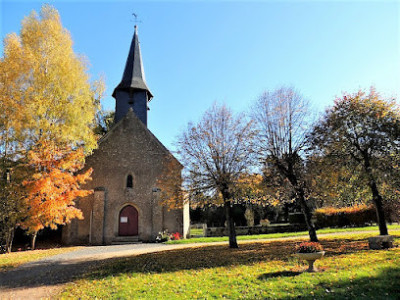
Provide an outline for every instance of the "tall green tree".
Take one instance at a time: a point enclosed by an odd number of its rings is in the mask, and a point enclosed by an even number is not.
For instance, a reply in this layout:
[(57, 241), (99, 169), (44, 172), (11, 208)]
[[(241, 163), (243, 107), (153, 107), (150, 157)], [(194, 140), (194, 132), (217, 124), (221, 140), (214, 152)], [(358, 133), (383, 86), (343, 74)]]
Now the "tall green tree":
[(334, 106), (328, 109), (323, 117), (315, 127), (311, 136), (315, 151), (334, 160), (338, 164), (346, 164), (350, 168), (362, 174), (361, 178), (369, 188), (377, 213), (380, 235), (388, 235), (383, 205), (384, 201), (381, 188), (383, 183), (399, 176), (398, 170), (400, 147), (400, 118), (399, 109), (394, 100), (383, 99), (372, 87), (368, 93), (361, 90), (353, 94), (346, 93), (340, 98), (336, 99)]

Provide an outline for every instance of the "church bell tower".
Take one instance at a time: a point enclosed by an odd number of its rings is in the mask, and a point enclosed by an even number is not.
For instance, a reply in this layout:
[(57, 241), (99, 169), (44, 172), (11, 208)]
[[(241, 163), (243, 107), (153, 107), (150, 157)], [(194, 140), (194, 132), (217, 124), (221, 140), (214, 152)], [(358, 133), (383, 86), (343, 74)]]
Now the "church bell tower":
[(126, 115), (130, 108), (132, 108), (137, 117), (147, 126), (147, 119), (148, 103), (152, 98), (153, 96), (146, 84), (138, 36), (137, 27), (135, 24), (135, 29), (122, 79), (118, 86), (115, 89), (112, 95), (116, 100), (115, 123), (122, 119)]

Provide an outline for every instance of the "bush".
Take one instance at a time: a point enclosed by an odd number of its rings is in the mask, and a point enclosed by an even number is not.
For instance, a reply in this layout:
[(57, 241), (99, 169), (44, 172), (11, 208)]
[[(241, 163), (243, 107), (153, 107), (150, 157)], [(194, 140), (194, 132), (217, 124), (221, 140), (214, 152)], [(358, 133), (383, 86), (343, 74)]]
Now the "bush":
[(377, 221), (376, 211), (373, 205), (355, 205), (357, 206), (339, 208), (329, 207), (317, 209), (313, 212), (316, 220), (316, 224), (318, 228), (331, 227), (359, 226), (363, 226)]
[(400, 223), (400, 202), (397, 198), (395, 201), (385, 201), (384, 204), (385, 214), (386, 218), (389, 223), (395, 222)]
[(305, 218), (303, 213), (301, 212), (297, 212), (295, 213), (289, 213), (288, 218), (289, 223), (292, 224), (305, 224)]

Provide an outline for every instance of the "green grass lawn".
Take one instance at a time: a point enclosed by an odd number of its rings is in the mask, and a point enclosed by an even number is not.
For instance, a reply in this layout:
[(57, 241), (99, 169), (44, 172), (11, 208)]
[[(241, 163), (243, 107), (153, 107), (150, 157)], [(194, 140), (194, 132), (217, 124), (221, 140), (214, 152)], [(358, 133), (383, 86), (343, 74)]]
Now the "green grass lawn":
[[(199, 245), (190, 248), (140, 255), (106, 262), (82, 278), (68, 285), (60, 297), (87, 299), (91, 298), (110, 299), (222, 299), (298, 299), (397, 299), (400, 294), (400, 248), (375, 251), (369, 250), (366, 238), (377, 234), (365, 233), (342, 236), (320, 238), (327, 255), (315, 264), (321, 271), (317, 273), (303, 273), (307, 266), (292, 254), (295, 241), (278, 241), (241, 243), (239, 249), (230, 249), (225, 245)], [(392, 234), (397, 234), (396, 245), (400, 245), (400, 230), (393, 230)]]
[[(237, 240), (247, 240), (268, 239), (272, 238), (293, 237), (308, 235), (308, 231), (303, 231), (301, 232), (274, 233), (270, 234), (250, 235), (243, 235), (237, 236)], [(215, 242), (219, 242), (228, 241), (229, 237), (201, 237), (195, 238), (177, 240), (165, 242), (168, 244), (179, 244), (196, 243)], [(331, 228), (321, 229), (317, 231), (317, 234), (334, 233), (346, 232), (361, 231), (375, 231), (379, 232), (378, 226), (369, 226), (365, 227), (343, 228), (345, 229), (337, 228)], [(392, 232), (390, 231), (400, 229), (400, 225), (388, 225), (389, 235)]]
[(22, 264), (38, 260), (51, 256), (63, 253), (72, 251), (77, 249), (80, 247), (67, 247), (63, 248), (56, 248), (41, 250), (14, 252), (0, 255), (0, 271), (6, 271), (10, 269), (14, 268)]
[(204, 233), (202, 228), (192, 228), (194, 229), (190, 229), (190, 235), (197, 236), (203, 236)]

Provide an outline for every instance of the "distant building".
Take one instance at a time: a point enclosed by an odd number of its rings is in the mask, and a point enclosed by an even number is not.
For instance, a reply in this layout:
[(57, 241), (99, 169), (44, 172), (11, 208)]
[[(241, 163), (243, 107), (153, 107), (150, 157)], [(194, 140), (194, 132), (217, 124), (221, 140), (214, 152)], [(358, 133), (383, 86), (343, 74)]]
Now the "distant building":
[(92, 180), (85, 188), (94, 190), (94, 194), (79, 200), (77, 206), (83, 211), (84, 220), (75, 220), (63, 228), (63, 241), (68, 244), (104, 244), (140, 241), (154, 241), (159, 232), (166, 229), (170, 232), (178, 232), (186, 236), (189, 230), (189, 206), (181, 210), (169, 210), (159, 205), (160, 189), (157, 183), (165, 168), (167, 159), (172, 159), (177, 168), (183, 168), (180, 164), (147, 127), (147, 121), (148, 103), (153, 96), (146, 84), (136, 26), (121, 83), (114, 89), (113, 96), (116, 100), (115, 124), (111, 129), (99, 142), (98, 148), (86, 161), (85, 169), (93, 168)]

